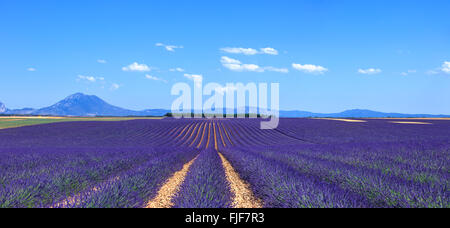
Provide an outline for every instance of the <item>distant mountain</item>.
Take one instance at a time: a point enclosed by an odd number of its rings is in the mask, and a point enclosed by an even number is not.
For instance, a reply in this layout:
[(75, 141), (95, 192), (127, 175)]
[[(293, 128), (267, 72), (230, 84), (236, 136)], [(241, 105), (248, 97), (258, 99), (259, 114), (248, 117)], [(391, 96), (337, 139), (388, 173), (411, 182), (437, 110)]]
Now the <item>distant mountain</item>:
[(0, 103), (0, 113), (3, 113), (7, 111), (5, 110), (7, 110), (5, 105), (1, 102)]
[(1, 101), (0, 103), (0, 114), (3, 115), (29, 115), (36, 110), (31, 108), (15, 109), (11, 110), (6, 108), (5, 103), (4, 105)]
[[(137, 111), (125, 109), (109, 104), (98, 97), (93, 95), (86, 95), (81, 93), (77, 93), (66, 97), (66, 98), (51, 106), (37, 110), (29, 108), (10, 110), (6, 108), (4, 104), (0, 102), (0, 114), (5, 115), (39, 115), (62, 116), (163, 116), (172, 111), (164, 109), (149, 109), (141, 111)], [(437, 118), (450, 117), (450, 115), (409, 114), (393, 113), (386, 113), (360, 109), (355, 109), (337, 113), (330, 113), (328, 114), (294, 110), (295, 111), (280, 111), (280, 117), (293, 118), (306, 118), (310, 117), (329, 118), (385, 118), (389, 117), (396, 118), (412, 118), (416, 117), (429, 118)], [(224, 113), (247, 113), (254, 112), (250, 110), (257, 110), (256, 108), (244, 107), (246, 108), (232, 109), (228, 109), (224, 108)], [(200, 113), (203, 111), (191, 111), (195, 113)]]
[(334, 114), (337, 117), (359, 117), (380, 118), (386, 117), (399, 118), (412, 118), (416, 117), (429, 118), (437, 118), (450, 117), (447, 115), (440, 115), (420, 114), (412, 114), (392, 113), (387, 113), (379, 112), (368, 110), (355, 109), (353, 110), (348, 110), (340, 113)]
[(57, 103), (49, 107), (43, 108), (32, 112), (31, 114), (36, 115), (42, 115), (65, 116), (159, 116), (164, 115), (168, 111), (156, 110), (151, 110), (137, 111), (129, 110), (117, 107), (109, 104), (98, 97), (93, 95), (87, 95), (80, 93), (75, 94), (71, 95)]
[(4, 113), (4, 114), (11, 115), (29, 115), (33, 113), (33, 112), (37, 110), (36, 109), (30, 108), (25, 108), (21, 109), (12, 109), (14, 110), (7, 109)]
[[(282, 110), (279, 112), (279, 116), (285, 118), (450, 118), (450, 115), (442, 115), (420, 114), (413, 114), (391, 113), (387, 113), (368, 110), (360, 109), (355, 109), (351, 110), (347, 110), (339, 113), (314, 113), (312, 112), (295, 110), (289, 111)], [(245, 107), (245, 108), (234, 109), (224, 108), (222, 113), (256, 113), (260, 114), (265, 112), (260, 109), (256, 108)], [(202, 110), (193, 110), (192, 113), (202, 113)], [(251, 111), (256, 110), (258, 111)]]
[(354, 110), (349, 110), (338, 113), (332, 113), (328, 114), (320, 113), (316, 113), (301, 111), (280, 111), (280, 117), (288, 117), (292, 118), (297, 117), (297, 118), (304, 117), (308, 117), (331, 118), (446, 118), (450, 117), (450, 115), (441, 115), (419, 114), (413, 114), (391, 113), (378, 112), (374, 111), (361, 109), (352, 109)]

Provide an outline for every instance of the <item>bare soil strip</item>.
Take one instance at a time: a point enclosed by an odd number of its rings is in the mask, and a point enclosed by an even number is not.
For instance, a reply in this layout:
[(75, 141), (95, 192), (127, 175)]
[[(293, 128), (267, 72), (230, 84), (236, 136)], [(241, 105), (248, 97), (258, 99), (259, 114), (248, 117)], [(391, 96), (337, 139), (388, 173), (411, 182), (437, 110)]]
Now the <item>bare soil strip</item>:
[(186, 125), (183, 129), (178, 135), (176, 138), (179, 138), (185, 131), (188, 127), (190, 125)]
[(193, 136), (196, 131), (196, 129), (197, 129), (199, 124), (197, 123), (192, 131), (190, 135), (183, 144), (184, 144), (188, 143)]
[(191, 166), (194, 163), (198, 156), (186, 164), (185, 164), (181, 170), (173, 174), (160, 189), (157, 194), (156, 197), (151, 200), (147, 203), (146, 208), (170, 208), (174, 206), (172, 200), (174, 196), (179, 190), (181, 185), (184, 181)]
[(219, 154), (222, 161), (222, 164), (225, 170), (226, 177), (230, 185), (231, 191), (234, 196), (232, 206), (235, 208), (262, 208), (262, 204), (261, 200), (260, 200), (255, 197), (250, 189), (250, 185), (240, 178), (239, 174), (235, 170), (225, 157), (220, 153)]
[(391, 123), (400, 124), (409, 124), (424, 125), (429, 125), (433, 123), (419, 122), (414, 122), (398, 121), (391, 121)]
[(226, 147), (227, 146), (224, 140), (220, 125), (221, 124), (217, 123), (218, 130), (223, 146)]
[(234, 144), (231, 139), (224, 125), (222, 123), (222, 128), (223, 128), (226, 135), (229, 141), (233, 146)]
[(169, 133), (168, 135), (172, 135), (173, 132), (174, 134), (174, 130), (175, 132), (178, 128), (179, 127), (174, 127)]
[(213, 123), (214, 138), (214, 147), (217, 152), (218, 150), (218, 146), (217, 139), (216, 130), (215, 123)]
[(202, 134), (199, 144), (198, 143), (197, 148), (201, 148), (200, 147), (203, 141), (205, 133), (207, 127), (207, 123), (205, 121), (205, 123)]
[(191, 131), (194, 126), (194, 124), (192, 124), (186, 132), (185, 135), (180, 139), (183, 140), (189, 135)]
[(200, 128), (198, 130), (194, 139), (189, 146), (190, 147), (195, 143), (200, 133), (201, 132), (204, 125), (205, 124), (200, 124)]
[(193, 122), (192, 124), (188, 124), (190, 125), (188, 129), (184, 132), (182, 136), (184, 137), (180, 138), (180, 139), (182, 142), (184, 138), (187, 137), (187, 134), (188, 136), (191, 129), (194, 125)]
[(211, 123), (209, 123), (208, 126), (208, 134), (207, 139), (206, 148), (208, 148), (210, 143), (211, 128)]
[(366, 122), (368, 122), (364, 120), (348, 119), (342, 119), (326, 118), (317, 118), (320, 119), (334, 120), (337, 121), (350, 122), (354, 122), (357, 123), (355, 122), (361, 123)]

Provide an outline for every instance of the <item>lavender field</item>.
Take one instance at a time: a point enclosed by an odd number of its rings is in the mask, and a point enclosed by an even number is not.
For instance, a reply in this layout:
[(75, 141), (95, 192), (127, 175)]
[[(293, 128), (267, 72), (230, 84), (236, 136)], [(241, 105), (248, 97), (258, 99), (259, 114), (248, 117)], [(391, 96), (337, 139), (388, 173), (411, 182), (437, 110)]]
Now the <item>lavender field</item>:
[(156, 119), (123, 121), (63, 122), (20, 127), (0, 130), (0, 208), (29, 207), (134, 208), (138, 207), (159, 208), (250, 208), (267, 207), (271, 208), (336, 207), (352, 208), (357, 207), (426, 207), (449, 208), (450, 152), (450, 120), (429, 119), (423, 120), (363, 119), (351, 122), (331, 119), (281, 119), (279, 128), (272, 130), (259, 130), (259, 119)]

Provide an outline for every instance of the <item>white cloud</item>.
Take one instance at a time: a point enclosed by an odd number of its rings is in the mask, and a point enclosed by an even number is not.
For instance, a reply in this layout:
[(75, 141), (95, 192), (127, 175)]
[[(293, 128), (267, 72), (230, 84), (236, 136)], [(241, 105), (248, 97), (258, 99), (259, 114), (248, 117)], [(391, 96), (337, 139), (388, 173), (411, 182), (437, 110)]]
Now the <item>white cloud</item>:
[(382, 72), (382, 70), (380, 69), (371, 68), (367, 69), (358, 69), (358, 73), (361, 74), (365, 74), (369, 75), (378, 74)]
[(238, 60), (224, 56), (221, 58), (221, 62), (224, 67), (229, 69), (229, 70), (241, 72), (247, 71), (254, 72), (263, 72), (264, 70), (259, 66), (255, 64), (243, 64)]
[(243, 48), (231, 47), (227, 47), (225, 48), (221, 48), (221, 50), (227, 53), (236, 54), (253, 55), (258, 54), (258, 51), (254, 49), (250, 48)]
[(278, 55), (278, 51), (275, 49), (270, 47), (262, 48), (260, 48), (259, 52), (258, 50), (251, 48), (233, 47), (228, 47), (224, 48), (221, 48), (220, 50), (227, 53), (233, 54), (237, 54), (252, 55), (261, 54)]
[(167, 45), (169, 46), (165, 46), (166, 50), (169, 51), (173, 52), (176, 50), (174, 49), (180, 48), (184, 48), (181, 46)]
[(221, 59), (221, 63), (224, 64), (236, 64), (240, 65), (242, 63), (239, 60), (233, 59), (226, 56), (222, 56)]
[(260, 72), (262, 72), (265, 70), (259, 66), (255, 64), (243, 64), (240, 66), (242, 71)]
[(289, 70), (286, 68), (277, 68), (269, 66), (270, 67), (264, 67), (264, 70), (276, 72), (283, 73), (289, 73)]
[(76, 80), (80, 81), (78, 80), (83, 80), (88, 82), (92, 82), (93, 83), (99, 81), (103, 81), (106, 79), (103, 77), (96, 77), (92, 76), (78, 75), (78, 79)]
[(97, 78), (93, 76), (90, 76), (78, 75), (78, 79), (81, 80), (85, 80), (91, 82), (96, 82), (97, 80)]
[(106, 64), (108, 62), (106, 60), (102, 59), (98, 59), (97, 62), (102, 64)]
[(265, 48), (261, 48), (260, 51), (262, 53), (272, 55), (278, 55), (278, 51), (276, 49), (269, 47)]
[(181, 49), (185, 47), (181, 46), (171, 45), (166, 45), (162, 43), (156, 43), (155, 45), (159, 47), (164, 47), (167, 51), (174, 52), (175, 52), (175, 49)]
[(441, 73), (450, 74), (450, 61), (444, 61), (444, 62), (441, 67), (438, 67), (434, 69), (427, 71), (426, 74), (431, 75), (439, 74)]
[(34, 68), (28, 68), (27, 71), (34, 72), (37, 70)]
[(148, 79), (156, 81), (161, 81), (167, 83), (167, 81), (163, 79), (150, 75), (147, 74), (145, 77)]
[(409, 70), (405, 72), (402, 72), (401, 74), (402, 76), (406, 76), (410, 74), (416, 73), (418, 71), (416, 70)]
[(194, 82), (197, 87), (201, 87), (201, 85), (203, 81), (203, 77), (202, 75), (190, 74), (184, 74), (184, 77), (190, 80), (194, 81)]
[(261, 72), (270, 71), (282, 73), (288, 73), (289, 71), (288, 69), (282, 68), (276, 68), (271, 66), (265, 67), (260, 67), (259, 65), (253, 64), (243, 64), (241, 61), (227, 57), (228, 56), (224, 56), (222, 57), (221, 58), (221, 62), (224, 67), (230, 70), (240, 72)]
[(134, 71), (143, 72), (147, 72), (151, 70), (151, 68), (145, 64), (140, 64), (136, 62), (133, 63), (127, 66), (122, 68), (123, 71)]
[(445, 61), (443, 64), (441, 69), (444, 73), (449, 74), (450, 74), (450, 61)]
[(174, 72), (182, 72), (186, 71), (182, 68), (177, 67), (179, 68), (174, 68), (169, 70), (169, 71)]
[(120, 85), (115, 83), (113, 83), (110, 88), (112, 90), (116, 90), (120, 88)]
[(201, 81), (203, 80), (203, 76), (202, 75), (190, 74), (184, 74), (184, 78), (185, 77), (191, 80), (196, 80)]
[(315, 65), (309, 64), (303, 64), (305, 65), (293, 63), (292, 66), (295, 69), (299, 71), (301, 71), (307, 73), (318, 74), (322, 74), (328, 71), (328, 69), (322, 66)]

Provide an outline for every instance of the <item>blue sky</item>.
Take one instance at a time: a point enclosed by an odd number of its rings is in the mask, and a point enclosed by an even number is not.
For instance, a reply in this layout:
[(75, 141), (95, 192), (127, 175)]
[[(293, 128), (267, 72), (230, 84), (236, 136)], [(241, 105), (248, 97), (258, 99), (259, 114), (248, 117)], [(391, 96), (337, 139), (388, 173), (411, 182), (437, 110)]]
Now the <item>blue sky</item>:
[(175, 82), (192, 82), (185, 75), (202, 75), (204, 82), (269, 82), (280, 82), (280, 104), (282, 109), (321, 112), (339, 112), (347, 109), (360, 108), (389, 112), (450, 114), (450, 1), (327, 1), (323, 0), (299, 1), (149, 1), (16, 1), (0, 1), (0, 100), (9, 108), (40, 107), (48, 106), (73, 93), (80, 92), (97, 95), (112, 104), (129, 109), (168, 108), (176, 97), (170, 95), (170, 89)]

